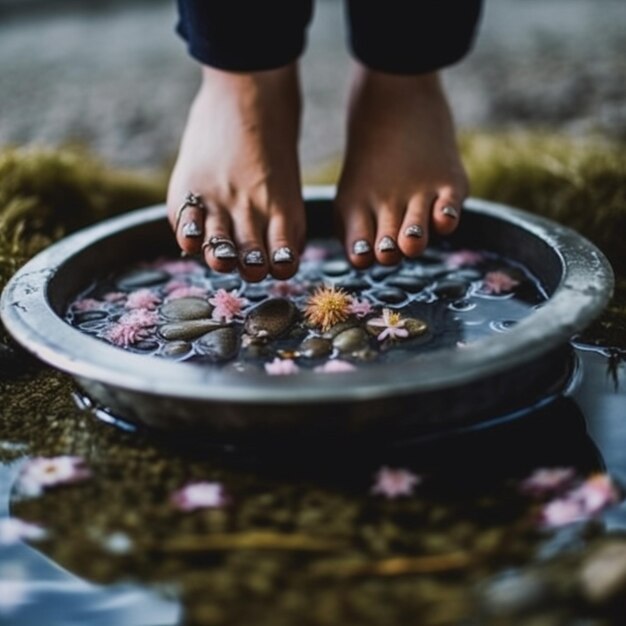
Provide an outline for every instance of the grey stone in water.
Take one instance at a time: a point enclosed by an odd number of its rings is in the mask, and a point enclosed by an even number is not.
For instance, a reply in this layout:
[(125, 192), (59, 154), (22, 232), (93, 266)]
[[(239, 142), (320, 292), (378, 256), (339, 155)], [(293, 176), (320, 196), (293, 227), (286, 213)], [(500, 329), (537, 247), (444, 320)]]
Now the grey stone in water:
[(223, 324), (211, 319), (203, 319), (201, 320), (191, 320), (176, 322), (172, 322), (164, 325), (159, 328), (159, 332), (162, 337), (168, 341), (177, 340), (193, 340), (210, 331), (223, 326)]
[(464, 268), (466, 269), (457, 270), (448, 274), (447, 278), (451, 280), (472, 281), (478, 280), (483, 277), (483, 273), (478, 270), (469, 268)]
[(162, 349), (162, 354), (167, 357), (175, 357), (182, 356), (186, 354), (190, 351), (192, 346), (189, 342), (185, 341), (172, 341), (165, 344)]
[(214, 277), (211, 281), (213, 289), (223, 289), (227, 291), (238, 290), (241, 286), (242, 283), (240, 278), (236, 277), (228, 276), (230, 277), (224, 277), (218, 278)]
[(133, 347), (138, 350), (146, 352), (152, 352), (157, 350), (159, 346), (158, 342), (149, 340), (143, 340), (136, 343)]
[(321, 271), (325, 274), (329, 276), (340, 276), (346, 274), (350, 271), (351, 267), (347, 261), (340, 259), (336, 260), (330, 260), (323, 263), (321, 267)]
[(237, 331), (231, 327), (223, 327), (205, 334), (196, 341), (195, 346), (197, 352), (207, 357), (214, 362), (224, 362), (232, 359), (238, 354), (240, 342)]
[(397, 288), (409, 293), (417, 293), (423, 290), (428, 285), (428, 281), (425, 279), (420, 277), (404, 275), (398, 275), (390, 278), (387, 282), (387, 286)]
[(592, 552), (583, 562), (580, 573), (580, 581), (584, 597), (592, 604), (605, 604), (615, 600), (626, 598), (626, 541), (615, 538), (606, 541)]
[(133, 271), (123, 275), (116, 282), (116, 287), (122, 291), (133, 291), (137, 289), (158, 285), (163, 283), (170, 279), (170, 275), (166, 272), (159, 270), (152, 270), (146, 269)]
[(396, 266), (388, 266), (376, 265), (369, 270), (369, 274), (371, 278), (377, 281), (382, 281), (393, 274), (397, 273), (398, 267)]
[(323, 337), (311, 336), (303, 341), (299, 348), (299, 352), (304, 356), (310, 358), (321, 358), (326, 356), (332, 352), (333, 342), (329, 339)]
[(258, 285), (248, 285), (245, 290), (244, 294), (246, 298), (252, 301), (260, 301), (264, 299), (268, 298), (268, 293), (265, 287)]
[(168, 319), (177, 321), (205, 319), (210, 317), (213, 308), (205, 299), (194, 297), (187, 297), (183, 298), (175, 299), (165, 303), (160, 309), (160, 313)]
[(455, 280), (440, 280), (437, 284), (433, 291), (438, 297), (446, 299), (452, 299), (456, 300), (461, 299), (465, 296), (468, 286), (466, 282)]
[(387, 287), (389, 288), (384, 288), (377, 291), (372, 294), (375, 298), (381, 301), (388, 304), (400, 304), (406, 300), (406, 293), (401, 289), (394, 287)]
[(297, 310), (294, 304), (289, 300), (282, 298), (272, 298), (261, 303), (250, 311), (246, 318), (244, 326), (246, 332), (252, 336), (262, 336), (272, 339), (280, 336), (290, 329), (296, 320), (297, 314)]
[(353, 278), (348, 278), (339, 282), (335, 285), (340, 288), (349, 293), (360, 292), (369, 288), (370, 284), (362, 278), (355, 277)]
[(105, 319), (108, 315), (106, 311), (98, 310), (89, 310), (91, 311), (86, 311), (75, 313), (73, 317), (73, 321), (75, 325), (81, 325), (87, 322), (99, 321)]
[(428, 329), (427, 323), (422, 320), (414, 318), (406, 318), (404, 326), (408, 331), (409, 337), (414, 338), (423, 335)]
[(343, 353), (350, 353), (365, 349), (368, 345), (369, 341), (367, 334), (362, 328), (357, 327), (355, 328), (351, 328), (342, 332), (335, 337), (332, 342), (334, 347)]
[(348, 329), (358, 327), (358, 322), (354, 319), (349, 319), (344, 322), (337, 324), (324, 333), (323, 337), (330, 339), (332, 339), (341, 333)]

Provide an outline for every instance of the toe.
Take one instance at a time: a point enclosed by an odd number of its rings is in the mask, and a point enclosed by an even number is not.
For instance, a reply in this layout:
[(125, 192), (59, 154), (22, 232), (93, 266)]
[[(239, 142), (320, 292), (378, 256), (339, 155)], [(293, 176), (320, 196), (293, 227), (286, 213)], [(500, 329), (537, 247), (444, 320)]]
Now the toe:
[(182, 251), (188, 254), (196, 254), (200, 252), (202, 242), (204, 235), (204, 228), (205, 212), (204, 203), (199, 195), (192, 193), (184, 194), (179, 200), (177, 204), (173, 198), (168, 204), (168, 215), (170, 223), (175, 233), (176, 240)]
[(207, 217), (205, 221), (205, 237), (202, 245), (203, 255), (206, 262), (214, 271), (221, 272), (231, 272), (237, 267), (238, 253), (231, 234), (231, 223), (227, 212), (222, 207), (209, 207)]
[(374, 242), (375, 226), (372, 212), (366, 207), (357, 205), (350, 205), (340, 211), (343, 224), (344, 237), (347, 256), (354, 267), (358, 269), (364, 269), (372, 265), (375, 259), (374, 248)]
[(242, 278), (249, 282), (258, 282), (264, 279), (268, 272), (268, 257), (263, 235), (266, 223), (262, 215), (253, 211), (245, 211), (245, 212), (233, 215), (233, 227), (235, 243), (239, 254), (239, 268)]
[(409, 258), (414, 258), (418, 256), (423, 252), (427, 245), (428, 239), (428, 227), (430, 215), (430, 208), (432, 204), (432, 198), (424, 195), (417, 195), (410, 200), (398, 235), (398, 244), (402, 253)]
[[(267, 244), (271, 275), (280, 280), (288, 279), (296, 273), (299, 261), (300, 240), (304, 237), (294, 231), (294, 223), (303, 224), (302, 219), (287, 219), (288, 214), (284, 209), (274, 213), (269, 222), (267, 234)], [(303, 215), (304, 211), (303, 206), (297, 214)]]
[(394, 202), (394, 204), (386, 204), (379, 207), (376, 212), (377, 220), (377, 227), (375, 253), (377, 261), (383, 265), (394, 265), (400, 262), (402, 255), (398, 243), (398, 235), (402, 221), (402, 217), (404, 213), (404, 206)]
[(446, 235), (450, 234), (457, 228), (461, 215), (462, 207), (465, 195), (460, 193), (455, 187), (445, 187), (439, 190), (438, 196), (433, 205), (432, 220), (434, 229), (441, 235)]

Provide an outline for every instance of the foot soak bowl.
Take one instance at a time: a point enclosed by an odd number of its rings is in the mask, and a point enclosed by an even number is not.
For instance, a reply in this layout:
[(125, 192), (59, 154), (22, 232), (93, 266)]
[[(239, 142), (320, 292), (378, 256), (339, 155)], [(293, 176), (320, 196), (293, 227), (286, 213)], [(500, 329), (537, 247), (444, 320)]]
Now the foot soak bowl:
[(474, 199), (467, 200), (458, 232), (444, 239), (433, 238), (424, 256), (393, 267), (377, 265), (365, 271), (352, 270), (333, 234), (332, 188), (314, 187), (305, 189), (309, 242), (297, 276), (285, 283), (271, 279), (255, 284), (243, 283), (237, 274), (215, 274), (197, 259), (180, 259), (162, 206), (151, 207), (108, 220), (63, 239), (31, 260), (11, 279), (1, 298), (2, 321), (17, 342), (44, 362), (71, 375), (95, 413), (206, 443), (249, 444), (350, 440), (399, 441), (454, 432), (506, 419), (561, 393), (573, 376), (573, 355), (569, 341), (601, 313), (612, 294), (613, 278), (609, 263), (596, 247), (572, 230), (518, 209)]

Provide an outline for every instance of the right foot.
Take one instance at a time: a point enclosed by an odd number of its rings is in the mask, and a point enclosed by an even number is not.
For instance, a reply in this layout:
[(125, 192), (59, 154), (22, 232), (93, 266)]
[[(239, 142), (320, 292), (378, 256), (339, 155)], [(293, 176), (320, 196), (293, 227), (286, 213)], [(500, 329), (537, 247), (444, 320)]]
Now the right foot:
[[(168, 216), (180, 248), (187, 254), (202, 253), (207, 264), (217, 272), (229, 272), (238, 268), (245, 281), (258, 282), (269, 273), (279, 279), (290, 278), (297, 270), (299, 253), (305, 243), (305, 222), (297, 150), (300, 116), (300, 96), (296, 65), (275, 70), (250, 73), (232, 73), (204, 67), (202, 84), (191, 108), (168, 190)], [(200, 198), (205, 208), (189, 203), (183, 210), (178, 211), (190, 192)]]

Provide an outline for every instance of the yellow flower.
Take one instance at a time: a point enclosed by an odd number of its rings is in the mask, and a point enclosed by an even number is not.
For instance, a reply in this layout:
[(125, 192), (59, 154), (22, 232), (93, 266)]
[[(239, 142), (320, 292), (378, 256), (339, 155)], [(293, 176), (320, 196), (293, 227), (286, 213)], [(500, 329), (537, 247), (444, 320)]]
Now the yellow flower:
[(308, 300), (305, 309), (305, 316), (308, 322), (313, 326), (320, 327), (323, 332), (328, 330), (335, 325), (344, 321), (349, 318), (352, 302), (352, 298), (343, 290), (334, 286), (322, 286), (317, 288)]

